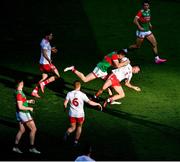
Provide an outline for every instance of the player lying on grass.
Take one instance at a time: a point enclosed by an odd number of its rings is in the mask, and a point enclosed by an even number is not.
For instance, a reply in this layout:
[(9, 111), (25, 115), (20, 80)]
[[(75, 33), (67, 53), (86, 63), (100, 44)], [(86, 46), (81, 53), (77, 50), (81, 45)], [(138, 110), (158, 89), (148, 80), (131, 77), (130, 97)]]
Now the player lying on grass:
[(123, 80), (125, 80), (125, 85), (128, 87), (133, 89), (137, 91), (141, 91), (141, 89), (139, 87), (135, 86), (130, 83), (133, 74), (139, 73), (140, 69), (138, 66), (133, 66), (133, 67), (129, 64), (123, 67), (112, 70), (112, 72), (109, 76), (104, 84), (101, 89), (99, 89), (95, 96), (96, 96), (96, 98), (100, 96), (103, 92), (105, 90), (110, 87), (111, 87), (118, 93), (110, 97), (106, 100), (105, 101), (103, 105), (104, 109), (107, 105), (107, 103), (110, 103), (114, 101), (122, 98), (125, 97), (125, 94), (120, 83)]

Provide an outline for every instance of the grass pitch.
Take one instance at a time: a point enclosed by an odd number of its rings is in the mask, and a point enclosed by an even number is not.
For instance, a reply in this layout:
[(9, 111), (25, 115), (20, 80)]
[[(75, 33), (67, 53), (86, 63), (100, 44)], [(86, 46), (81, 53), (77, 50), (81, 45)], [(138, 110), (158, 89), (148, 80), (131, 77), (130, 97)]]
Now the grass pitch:
[[(67, 92), (71, 90), (73, 81), (77, 79), (72, 72), (63, 73), (63, 69), (67, 66), (74, 65), (81, 71), (86, 74), (92, 71), (95, 66), (103, 57), (106, 54), (114, 49), (119, 49), (129, 46), (135, 39), (135, 26), (132, 21), (137, 11), (140, 7), (140, 1), (103, 0), (61, 0), (63, 1), (54, 0), (52, 4), (48, 1), (14, 2), (9, 6), (7, 0), (2, 9), (3, 16), (1, 23), (3, 30), (1, 42), (2, 47), (1, 52), (0, 75), (0, 108), (1, 160), (57, 160), (61, 161), (74, 160), (76, 156), (80, 154), (81, 148), (75, 149), (71, 146), (72, 136), (67, 144), (62, 142), (62, 138), (68, 125), (67, 113), (63, 113), (63, 101)], [(151, 3), (153, 32), (158, 42), (159, 51), (162, 56), (168, 59), (167, 63), (160, 65), (154, 65), (153, 56), (150, 45), (145, 41), (141, 49), (137, 51), (127, 54), (133, 65), (140, 65), (142, 71), (138, 74), (133, 76), (132, 83), (141, 87), (142, 92), (138, 93), (123, 86), (126, 96), (122, 101), (122, 105), (112, 105), (105, 111), (101, 112), (95, 109), (85, 105), (86, 121), (85, 121), (81, 138), (81, 144), (89, 142), (93, 145), (93, 152), (92, 157), (97, 160), (180, 160), (180, 99), (180, 87), (179, 82), (180, 78), (179, 71), (180, 51), (178, 47), (180, 43), (178, 25), (180, 1), (158, 0)], [(27, 149), (28, 141), (28, 134), (25, 134), (21, 142), (21, 146), (25, 153), (22, 155), (18, 155), (11, 152), (17, 130), (17, 125), (15, 117), (15, 100), (14, 96), (15, 82), (16, 78), (23, 76), (25, 81), (25, 86), (24, 90), (28, 99), (37, 80), (40, 79), (40, 73), (38, 69), (38, 63), (40, 54), (39, 49), (39, 43), (41, 39), (40, 33), (45, 27), (53, 29), (55, 36), (55, 44), (59, 49), (59, 53), (54, 58), (54, 63), (60, 71), (61, 79), (47, 86), (41, 100), (36, 100), (33, 115), (38, 129), (36, 143), (42, 154), (37, 156), (28, 153)], [(95, 80), (82, 85), (82, 91), (86, 92), (89, 96), (93, 95), (103, 83), (101, 80)], [(104, 93), (101, 98), (106, 98), (108, 93)]]

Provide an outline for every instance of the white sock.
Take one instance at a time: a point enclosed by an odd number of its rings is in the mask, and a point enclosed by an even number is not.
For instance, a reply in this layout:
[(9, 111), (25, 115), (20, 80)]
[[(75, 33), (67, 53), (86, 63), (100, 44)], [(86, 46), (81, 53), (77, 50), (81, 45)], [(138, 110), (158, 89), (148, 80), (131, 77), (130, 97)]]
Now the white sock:
[(159, 58), (159, 56), (156, 56), (155, 59), (158, 60)]
[(108, 102), (112, 101), (108, 98), (107, 101)]

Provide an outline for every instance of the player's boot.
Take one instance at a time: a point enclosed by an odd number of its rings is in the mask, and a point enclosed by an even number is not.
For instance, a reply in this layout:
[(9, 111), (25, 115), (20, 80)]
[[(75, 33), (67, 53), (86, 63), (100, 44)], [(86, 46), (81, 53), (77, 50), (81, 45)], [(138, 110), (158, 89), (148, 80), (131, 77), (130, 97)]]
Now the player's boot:
[(114, 104), (120, 105), (121, 103), (122, 102), (113, 101), (109, 104), (113, 105)]
[(13, 147), (12, 151), (17, 153), (22, 154), (23, 152), (17, 147)]
[(158, 64), (159, 64), (163, 63), (167, 61), (167, 59), (163, 59), (159, 58), (157, 59), (155, 59), (155, 63)]
[(30, 147), (29, 152), (37, 154), (41, 154), (42, 153), (35, 148), (31, 148)]
[(33, 92), (32, 91), (31, 96), (38, 98), (42, 98), (37, 94), (39, 93)]
[(66, 67), (64, 70), (64, 72), (66, 72), (70, 70), (72, 71), (74, 68), (74, 66), (69, 66), (71, 67)]

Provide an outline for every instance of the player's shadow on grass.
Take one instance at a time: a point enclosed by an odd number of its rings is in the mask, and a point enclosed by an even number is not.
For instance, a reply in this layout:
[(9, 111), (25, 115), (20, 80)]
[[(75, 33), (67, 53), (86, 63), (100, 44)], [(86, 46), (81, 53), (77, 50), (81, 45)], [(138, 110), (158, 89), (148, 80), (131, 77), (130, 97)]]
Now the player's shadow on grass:
[(1, 115), (0, 118), (0, 125), (9, 126), (7, 127), (13, 128), (17, 128), (18, 127), (18, 123), (14, 121), (13, 120), (13, 119), (6, 116), (6, 117)]
[(0, 82), (2, 83), (6, 86), (10, 88), (15, 88), (16, 86), (16, 81), (23, 79), (25, 83), (25, 86), (30, 87), (32, 87), (32, 84), (34, 84), (34, 82), (39, 81), (36, 79), (40, 78), (40, 76), (32, 73), (20, 71), (15, 69), (7, 68), (9, 67), (0, 66), (0, 79), (1, 77)]
[(175, 128), (167, 125), (151, 121), (144, 119), (143, 118), (141, 115), (138, 115), (125, 112), (119, 110), (111, 109), (107, 109), (109, 108), (105, 109), (104, 108), (103, 112), (108, 114), (122, 119), (127, 120), (134, 123), (145, 126), (146, 127), (148, 127), (156, 130), (166, 135), (167, 136), (172, 136), (172, 137), (177, 139), (180, 143), (180, 129)]
[[(48, 87), (54, 91), (54, 92), (58, 92), (57, 93), (56, 95), (61, 97), (64, 98), (65, 98), (65, 97), (67, 93), (64, 92), (65, 89), (68, 92), (72, 91), (73, 89), (74, 91), (74, 87), (73, 82), (75, 81), (69, 82), (68, 82), (63, 79), (60, 79), (58, 80), (53, 84), (48, 85)], [(98, 90), (95, 86), (95, 88), (91, 88), (85, 87), (83, 84), (81, 87), (81, 91), (84, 92), (91, 100), (94, 96), (95, 92), (99, 91)], [(100, 97), (98, 98), (98, 102), (104, 101), (104, 99)], [(59, 89), (62, 90), (64, 91), (62, 92), (61, 90), (61, 93), (59, 93)], [(78, 80), (77, 78), (76, 80)]]
[[(0, 82), (6, 86), (7, 87), (14, 89), (16, 88), (17, 81), (23, 79), (24, 83), (25, 83), (25, 87), (31, 88), (33, 89), (36, 83), (41, 79), (41, 75), (34, 74), (29, 72), (20, 71), (15, 69), (7, 68), (9, 67), (0, 66)], [(48, 88), (55, 92), (62, 94), (63, 96), (66, 95), (62, 92), (66, 89), (68, 90), (72, 90), (65, 86), (65, 83), (63, 78), (60, 78), (60, 79), (56, 81), (51, 84), (50, 84), (46, 87)], [(29, 95), (31, 94), (27, 92), (26, 94)]]
[[(0, 82), (6, 86), (7, 87), (14, 89), (16, 88), (17, 81), (21, 79), (23, 79), (25, 84), (25, 87), (32, 88), (32, 91), (36, 83), (41, 79), (41, 75), (39, 75), (28, 72), (21, 71), (17, 70), (2, 66), (0, 66)], [(55, 94), (63, 98), (66, 96), (65, 90), (67, 91), (71, 91), (74, 89), (73, 86), (73, 82), (71, 83), (66, 81), (62, 78), (61, 78), (57, 80), (56, 81), (51, 83), (47, 85), (47, 88), (57, 93)], [(93, 89), (87, 88), (83, 86), (82, 89), (86, 91), (96, 91)], [(29, 95), (30, 97), (30, 91), (29, 93), (25, 91), (26, 95)], [(92, 95), (90, 94), (89, 94), (90, 96)]]

